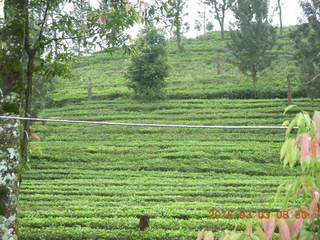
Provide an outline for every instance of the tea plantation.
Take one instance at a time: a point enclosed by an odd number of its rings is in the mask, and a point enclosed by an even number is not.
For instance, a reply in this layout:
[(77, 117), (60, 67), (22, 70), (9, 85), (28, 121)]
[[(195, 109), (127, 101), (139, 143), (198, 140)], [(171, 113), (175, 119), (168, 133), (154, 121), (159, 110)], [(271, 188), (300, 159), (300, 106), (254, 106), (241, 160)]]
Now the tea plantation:
[[(33, 128), (43, 141), (32, 143), (32, 161), (24, 176), (20, 198), (20, 239), (31, 240), (126, 239), (195, 239), (198, 232), (204, 228), (220, 231), (233, 228), (244, 229), (246, 221), (255, 221), (254, 218), (240, 219), (240, 210), (250, 210), (256, 215), (259, 210), (282, 211), (280, 202), (272, 202), (279, 184), (290, 181), (299, 174), (299, 170), (283, 168), (279, 160), (279, 151), (284, 139), (284, 130), (239, 130), (133, 127), (51, 123), (36, 123)], [(284, 121), (293, 117), (294, 113), (283, 117), (282, 112), (287, 105), (286, 99), (274, 98), (282, 96), (286, 91), (285, 72), (284, 65), (293, 65), (285, 50), (277, 50), (282, 54), (274, 68), (279, 70), (268, 70), (259, 80), (258, 97), (271, 99), (229, 99), (250, 97), (252, 89), (250, 79), (242, 75), (228, 62), (223, 65), (223, 75), (216, 76), (214, 66), (210, 67), (219, 49), (224, 49), (219, 41), (197, 40), (188, 40), (185, 55), (174, 54), (174, 44), (169, 45), (169, 59), (173, 68), (169, 81), (168, 100), (151, 103), (142, 103), (125, 98), (128, 93), (123, 76), (127, 60), (117, 55), (111, 57), (102, 53), (80, 59), (73, 69), (82, 78), (61, 80), (52, 96), (57, 102), (57, 106), (45, 109), (39, 116), (45, 118), (140, 123), (155, 123), (201, 125), (255, 125), (280, 126)], [(319, 108), (320, 100), (298, 98), (293, 101), (302, 109), (309, 111)], [(211, 209), (233, 211), (233, 219), (209, 219)], [(90, 76), (94, 81), (93, 98), (90, 102), (86, 100), (86, 80)], [(138, 229), (139, 215), (150, 215), (150, 225), (144, 232)], [(221, 52), (226, 59), (229, 53)]]

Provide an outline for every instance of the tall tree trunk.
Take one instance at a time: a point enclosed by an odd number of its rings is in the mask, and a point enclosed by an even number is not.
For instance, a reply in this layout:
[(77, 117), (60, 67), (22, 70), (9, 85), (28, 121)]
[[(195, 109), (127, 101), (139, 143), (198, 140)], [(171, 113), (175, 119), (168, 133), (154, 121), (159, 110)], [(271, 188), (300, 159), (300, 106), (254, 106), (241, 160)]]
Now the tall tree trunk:
[(181, 27), (180, 25), (176, 27), (176, 34), (177, 44), (178, 50), (179, 52), (183, 52), (184, 50), (184, 49), (181, 42)]
[(252, 76), (253, 84), (254, 89), (256, 89), (257, 81), (257, 71), (256, 66), (254, 63), (252, 66), (251, 72)]
[(279, 15), (280, 28), (280, 32), (282, 35), (283, 29), (282, 14), (282, 11), (281, 0), (278, 0)]
[(221, 40), (224, 40), (225, 38), (225, 32), (224, 25), (224, 21), (223, 19), (220, 23), (219, 21), (220, 26), (221, 38)]
[[(29, 52), (28, 54), (27, 75), (27, 85), (25, 93), (25, 117), (31, 117), (32, 109), (31, 110), (32, 104), (32, 97), (33, 77), (33, 68), (34, 64), (35, 52), (29, 49), (28, 48)], [(22, 159), (26, 162), (28, 158), (29, 146), (30, 127), (31, 123), (27, 120), (28, 121), (24, 121), (23, 130), (23, 137), (22, 152), (21, 150), (22, 155)]]
[(206, 12), (206, 6), (204, 3), (203, 21), (203, 34), (207, 33), (206, 32), (207, 25)]
[[(24, 91), (23, 65), (22, 61), (23, 57), (24, 32), (25, 20), (25, 12), (28, 2), (27, 0), (5, 0), (4, 5), (4, 34), (1, 35), (2, 41), (6, 43), (6, 47), (2, 61), (1, 68), (2, 79), (0, 81), (1, 92), (0, 101), (0, 115), (19, 115), (22, 103), (21, 99)], [(0, 120), (0, 175), (0, 239), (17, 239), (17, 208), (19, 192), (19, 186), (21, 159), (21, 131), (20, 122), (16, 120)]]

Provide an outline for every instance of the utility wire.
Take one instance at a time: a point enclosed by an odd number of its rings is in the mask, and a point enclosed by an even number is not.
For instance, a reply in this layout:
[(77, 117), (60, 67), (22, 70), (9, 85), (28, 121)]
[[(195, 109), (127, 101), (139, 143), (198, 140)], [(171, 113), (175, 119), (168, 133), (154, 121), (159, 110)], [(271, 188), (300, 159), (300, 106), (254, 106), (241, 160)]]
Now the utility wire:
[(156, 124), (134, 123), (128, 123), (106, 122), (93, 121), (71, 120), (52, 119), (32, 118), (23, 117), (11, 116), (0, 116), (0, 119), (5, 119), (26, 120), (40, 122), (46, 122), (67, 123), (87, 124), (106, 125), (124, 126), (141, 127), (157, 127), (178, 128), (191, 128), (212, 129), (286, 129), (289, 127), (285, 126), (220, 126), (192, 125), (188, 125), (166, 124)]

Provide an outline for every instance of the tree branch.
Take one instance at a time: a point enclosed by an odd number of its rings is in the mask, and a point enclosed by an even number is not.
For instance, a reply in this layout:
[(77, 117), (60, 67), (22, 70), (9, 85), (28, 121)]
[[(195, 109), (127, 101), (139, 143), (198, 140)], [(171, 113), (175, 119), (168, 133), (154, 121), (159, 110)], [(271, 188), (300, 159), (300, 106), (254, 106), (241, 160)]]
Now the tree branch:
[(56, 41), (69, 40), (74, 40), (79, 38), (79, 36), (74, 36), (76, 37), (66, 37), (56, 38), (52, 38), (44, 43), (46, 45)]
[(320, 73), (318, 74), (313, 78), (304, 84), (306, 84), (307, 85), (313, 82), (319, 78), (320, 77)]
[(41, 39), (43, 36), (44, 27), (47, 19), (49, 9), (50, 5), (49, 1), (47, 1), (46, 8), (44, 14), (43, 20), (41, 26), (38, 37), (38, 44), (41, 40)]

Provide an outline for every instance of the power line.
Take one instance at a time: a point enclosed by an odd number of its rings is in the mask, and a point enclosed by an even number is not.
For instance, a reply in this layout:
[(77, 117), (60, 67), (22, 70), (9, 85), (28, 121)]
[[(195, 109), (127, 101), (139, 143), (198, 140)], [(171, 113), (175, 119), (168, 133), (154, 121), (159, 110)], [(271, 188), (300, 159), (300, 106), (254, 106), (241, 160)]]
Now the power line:
[(105, 125), (125, 126), (138, 127), (157, 127), (178, 128), (191, 128), (212, 129), (286, 129), (289, 127), (283, 126), (216, 126), (194, 125), (188, 125), (166, 124), (156, 124), (134, 123), (128, 123), (106, 122), (92, 121), (72, 120), (50, 119), (35, 118), (31, 118), (12, 116), (0, 116), (0, 119), (5, 119), (26, 120), (40, 122), (47, 122), (68, 123), (86, 124)]

